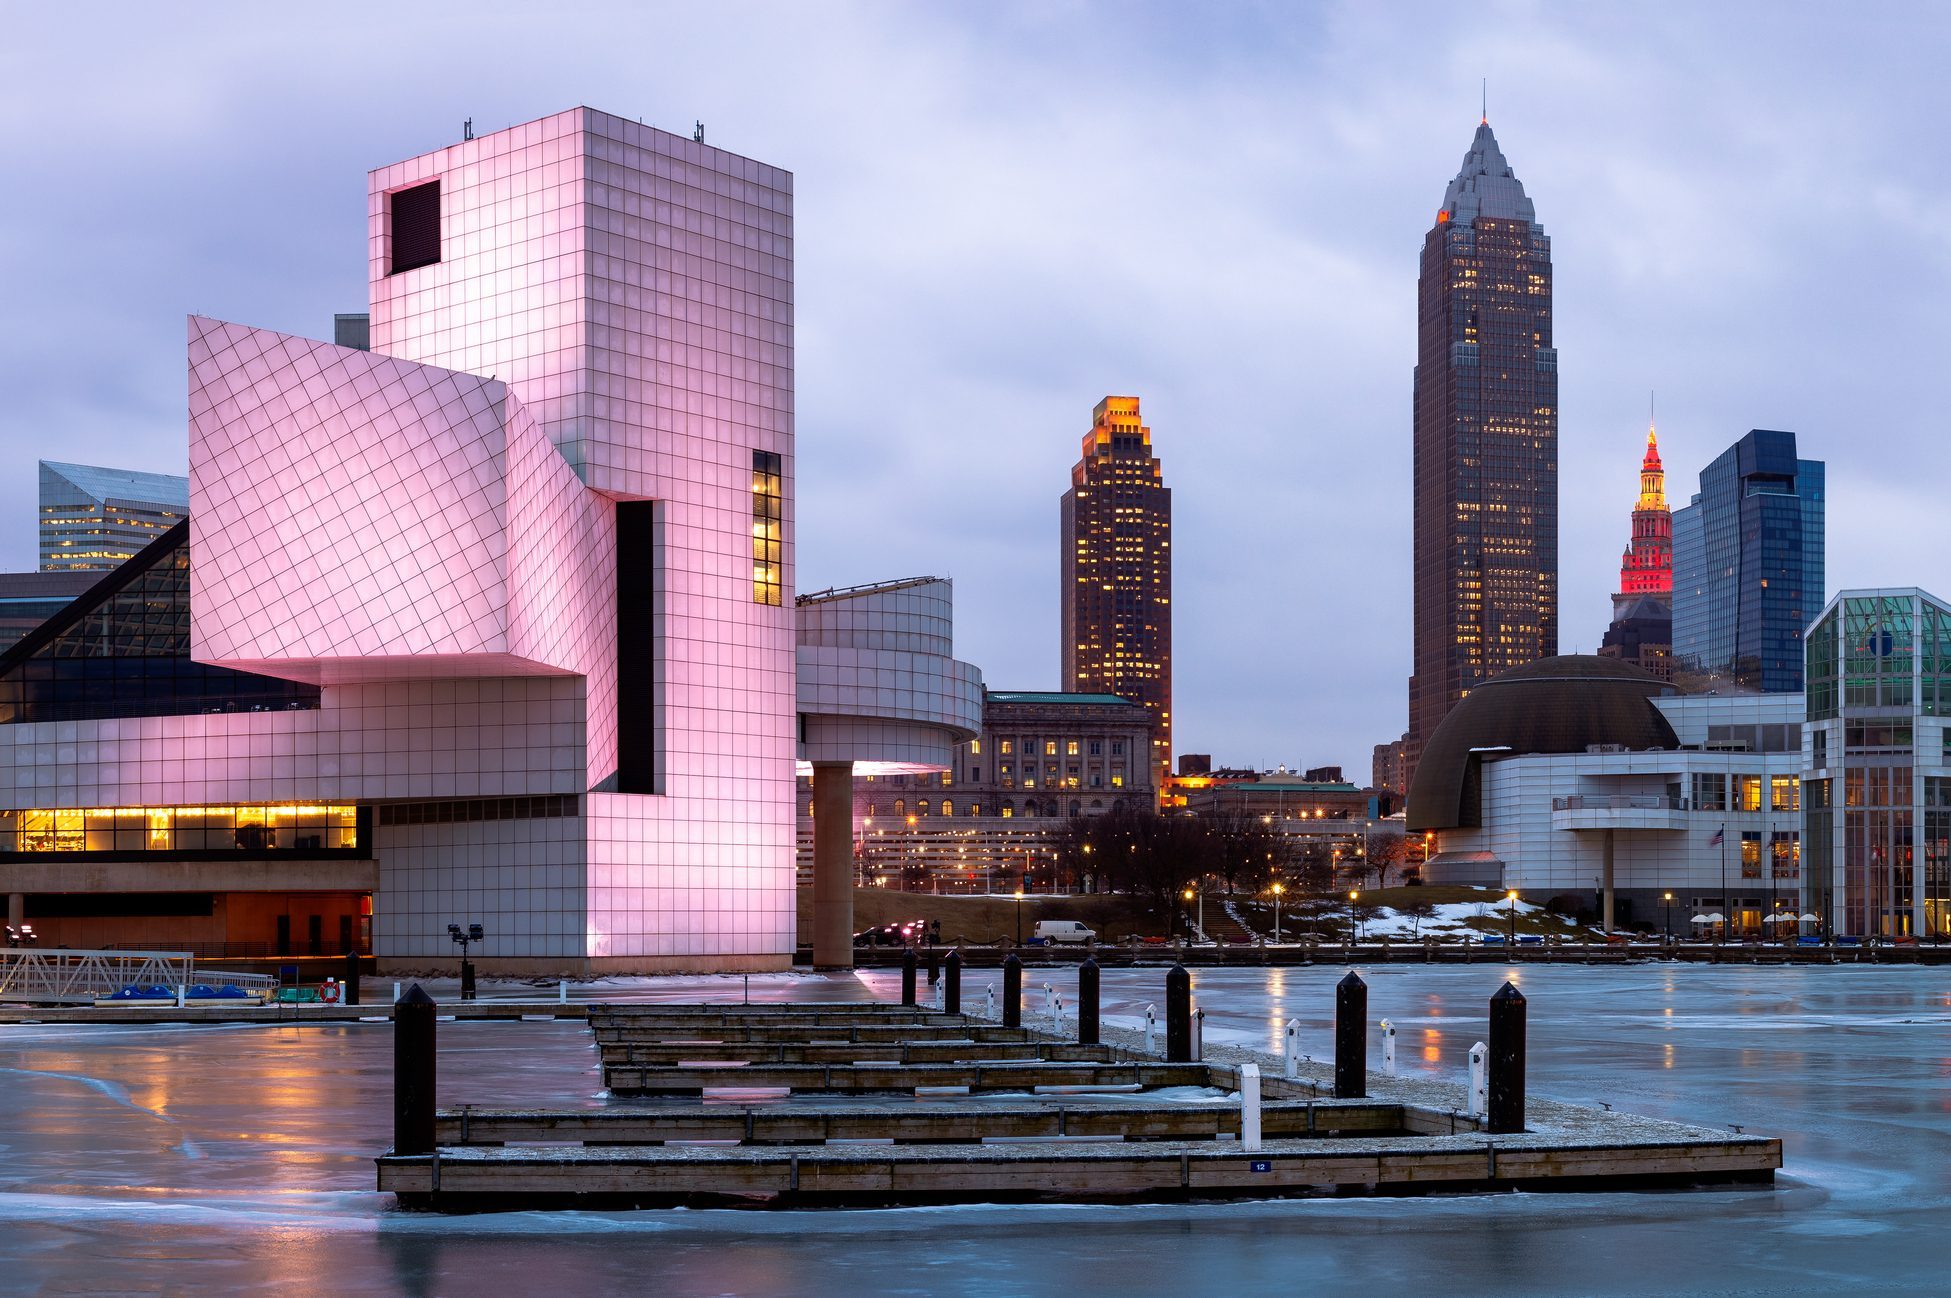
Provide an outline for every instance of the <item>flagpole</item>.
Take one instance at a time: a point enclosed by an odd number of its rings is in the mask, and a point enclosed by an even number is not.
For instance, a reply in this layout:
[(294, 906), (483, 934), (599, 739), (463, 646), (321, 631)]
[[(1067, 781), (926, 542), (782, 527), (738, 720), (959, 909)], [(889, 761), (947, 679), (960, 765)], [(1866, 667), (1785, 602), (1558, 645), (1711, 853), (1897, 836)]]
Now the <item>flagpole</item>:
[(1721, 863), (1722, 908), (1721, 912), (1723, 916), (1721, 931), (1724, 936), (1729, 922), (1728, 912), (1732, 909), (1726, 887), (1726, 860), (1727, 852), (1726, 825), (1724, 821), (1720, 834), (1721, 842), (1720, 865)]

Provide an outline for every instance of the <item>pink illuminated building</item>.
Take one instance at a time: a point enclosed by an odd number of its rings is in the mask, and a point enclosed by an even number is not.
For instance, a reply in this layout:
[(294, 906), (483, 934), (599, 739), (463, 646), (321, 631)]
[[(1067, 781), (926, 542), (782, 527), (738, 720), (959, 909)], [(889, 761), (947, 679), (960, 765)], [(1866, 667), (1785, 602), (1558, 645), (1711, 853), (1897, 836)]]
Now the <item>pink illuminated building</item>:
[[(0, 832), (0, 864), (14, 911), (40, 911), (70, 946), (166, 939), (304, 955), (370, 948), (384, 967), (423, 968), (453, 954), (447, 924), (483, 924), (482, 961), (513, 973), (779, 968), (795, 948), (794, 792), (797, 761), (873, 762), (878, 736), (899, 735), (901, 769), (933, 769), (979, 717), (979, 676), (947, 657), (945, 586), (939, 652), (901, 665), (947, 682), (917, 711), (914, 690), (873, 695), (874, 661), (807, 694), (794, 604), (793, 178), (781, 169), (583, 107), (380, 167), (369, 176), (370, 352), (193, 316), (188, 328), (191, 519), (77, 603), (79, 621), (49, 626), (0, 658)], [(60, 899), (82, 858), (104, 862), (105, 892), (205, 897), (172, 925)], [(849, 740), (806, 754), (807, 713), (859, 719)], [(170, 580), (188, 588), (183, 626), (144, 615)]]

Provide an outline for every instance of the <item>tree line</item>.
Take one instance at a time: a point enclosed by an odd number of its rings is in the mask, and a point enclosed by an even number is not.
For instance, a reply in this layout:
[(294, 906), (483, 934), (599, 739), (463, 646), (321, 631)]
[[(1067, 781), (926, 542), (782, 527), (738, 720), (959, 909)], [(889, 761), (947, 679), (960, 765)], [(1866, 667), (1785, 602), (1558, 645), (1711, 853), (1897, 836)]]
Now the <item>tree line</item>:
[(1278, 880), (1299, 898), (1327, 894), (1351, 880), (1385, 886), (1404, 858), (1404, 836), (1392, 830), (1369, 834), (1364, 853), (1340, 860), (1327, 844), (1297, 840), (1264, 818), (1243, 813), (1203, 817), (1159, 814), (1151, 810), (1120, 807), (1104, 815), (1072, 817), (1057, 831), (1053, 843), (1057, 870), (1081, 891), (1126, 893), (1169, 908), (1187, 887), (1256, 895)]

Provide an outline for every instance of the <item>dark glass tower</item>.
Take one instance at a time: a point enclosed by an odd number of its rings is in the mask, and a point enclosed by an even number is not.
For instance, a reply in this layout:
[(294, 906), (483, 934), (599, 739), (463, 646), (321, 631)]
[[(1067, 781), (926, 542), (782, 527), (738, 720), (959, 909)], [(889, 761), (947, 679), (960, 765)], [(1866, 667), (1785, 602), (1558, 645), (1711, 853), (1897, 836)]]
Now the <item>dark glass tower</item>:
[(1065, 692), (1110, 694), (1144, 705), (1151, 717), (1151, 787), (1162, 790), (1171, 759), (1171, 500), (1135, 396), (1108, 396), (1098, 403), (1068, 490), (1061, 499), (1062, 553), (1062, 685)]
[(1803, 630), (1823, 606), (1825, 590), (1824, 463), (1798, 458), (1795, 434), (1786, 431), (1752, 430), (1700, 472), (1700, 490), (1686, 507), (1673, 511), (1673, 651), (1677, 668), (1712, 675), (1767, 692), (1791, 692), (1803, 689)]
[(1460, 697), (1492, 675), (1557, 653), (1557, 372), (1551, 332), (1552, 274), (1549, 241), (1487, 123), (1482, 123), (1423, 244), (1418, 302), (1419, 341), (1414, 383), (1414, 672), (1410, 681), (1410, 731), (1406, 765), (1411, 769), (1428, 737)]

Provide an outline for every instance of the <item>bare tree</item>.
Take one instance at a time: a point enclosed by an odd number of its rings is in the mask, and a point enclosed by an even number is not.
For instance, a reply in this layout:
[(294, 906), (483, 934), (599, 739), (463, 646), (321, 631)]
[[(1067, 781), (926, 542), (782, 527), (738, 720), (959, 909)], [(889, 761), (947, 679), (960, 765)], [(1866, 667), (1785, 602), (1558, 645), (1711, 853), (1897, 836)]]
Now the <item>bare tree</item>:
[(1378, 888), (1387, 888), (1389, 870), (1396, 870), (1400, 882), (1402, 868), (1407, 857), (1407, 841), (1401, 832), (1389, 830), (1369, 836), (1366, 851), (1368, 864), (1375, 871)]

